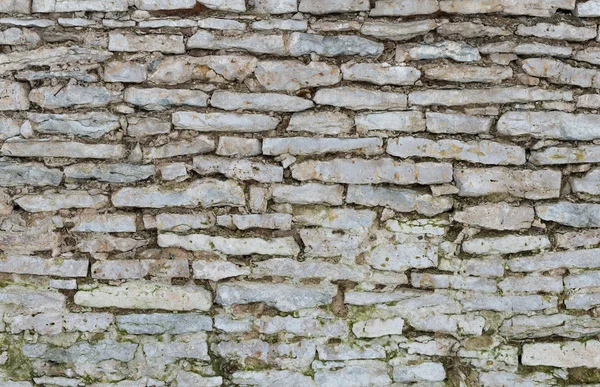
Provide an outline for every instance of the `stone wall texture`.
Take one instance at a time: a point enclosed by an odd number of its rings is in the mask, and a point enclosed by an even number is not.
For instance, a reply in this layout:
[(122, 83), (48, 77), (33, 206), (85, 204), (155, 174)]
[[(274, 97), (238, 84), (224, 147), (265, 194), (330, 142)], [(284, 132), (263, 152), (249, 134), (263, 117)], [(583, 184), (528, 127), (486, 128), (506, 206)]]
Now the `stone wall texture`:
[(121, 387), (271, 386), (278, 387), (459, 386), (598, 386), (600, 382), (600, 99), (600, 0), (0, 0), (0, 387), (66, 386)]

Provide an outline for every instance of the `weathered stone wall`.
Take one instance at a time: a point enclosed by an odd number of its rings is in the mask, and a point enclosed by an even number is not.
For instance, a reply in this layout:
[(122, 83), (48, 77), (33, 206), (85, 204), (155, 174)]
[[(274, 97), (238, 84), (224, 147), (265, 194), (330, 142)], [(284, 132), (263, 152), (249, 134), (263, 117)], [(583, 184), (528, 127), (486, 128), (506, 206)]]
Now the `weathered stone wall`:
[(11, 0), (0, 0), (0, 339), (0, 387), (53, 386), (330, 386), (577, 386), (600, 382), (600, 113), (599, 0)]

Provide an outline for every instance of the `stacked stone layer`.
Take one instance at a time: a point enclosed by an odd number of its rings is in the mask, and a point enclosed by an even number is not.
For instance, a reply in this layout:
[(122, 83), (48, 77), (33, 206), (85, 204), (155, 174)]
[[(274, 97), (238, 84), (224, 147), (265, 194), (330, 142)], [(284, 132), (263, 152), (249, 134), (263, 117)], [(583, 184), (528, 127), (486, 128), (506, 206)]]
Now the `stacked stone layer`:
[(580, 386), (600, 383), (600, 101), (599, 0), (0, 0), (0, 387), (62, 386), (129, 387), (161, 386)]

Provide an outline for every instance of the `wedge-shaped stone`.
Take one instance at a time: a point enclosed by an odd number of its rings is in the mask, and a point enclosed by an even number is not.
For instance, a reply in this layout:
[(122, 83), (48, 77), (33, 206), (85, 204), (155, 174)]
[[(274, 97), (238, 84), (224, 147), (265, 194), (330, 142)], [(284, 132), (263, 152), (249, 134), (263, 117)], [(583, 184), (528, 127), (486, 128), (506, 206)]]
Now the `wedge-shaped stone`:
[(282, 35), (272, 35), (255, 33), (251, 33), (238, 36), (218, 36), (215, 34), (204, 30), (200, 30), (190, 37), (187, 42), (187, 49), (223, 50), (232, 51), (243, 51), (258, 54), (266, 54), (284, 56), (288, 54), (284, 40)]
[(548, 249), (551, 245), (550, 241), (547, 236), (543, 235), (537, 236), (530, 236), (509, 235), (501, 237), (479, 238), (466, 241), (462, 243), (462, 248), (464, 252), (471, 254), (485, 255), (510, 254), (526, 251), (531, 251)]
[(300, 248), (292, 237), (274, 238), (269, 240), (258, 238), (230, 238), (215, 236), (216, 237), (201, 234), (181, 235), (167, 233), (158, 235), (158, 245), (161, 247), (180, 247), (190, 251), (199, 251), (218, 252), (227, 255), (253, 255), (251, 254), (270, 255), (295, 256), (299, 253)]
[(259, 302), (263, 302), (284, 312), (289, 312), (301, 309), (318, 307), (318, 306), (330, 304), (337, 291), (337, 287), (330, 285), (312, 286), (285, 284), (277, 284), (250, 282), (238, 282), (218, 285), (216, 295), (216, 303), (221, 305), (228, 306), (236, 304), (246, 304)]
[(5, 142), (1, 147), (0, 151), (4, 156), (21, 157), (56, 157), (79, 158), (104, 159), (118, 159), (126, 157), (126, 147), (122, 144), (89, 144), (77, 142), (34, 140), (28, 141), (15, 141)]
[(210, 156), (198, 156), (193, 159), (194, 170), (201, 176), (217, 174), (222, 174), (229, 178), (240, 180), (252, 180), (265, 183), (272, 182), (279, 182), (283, 181), (283, 168), (277, 165), (256, 162), (246, 159), (233, 159), (224, 157)]
[(600, 168), (594, 168), (588, 172), (582, 177), (575, 177), (571, 179), (571, 187), (573, 192), (578, 193), (584, 193), (592, 195), (600, 195)]
[(149, 88), (145, 89), (139, 88), (131, 87), (125, 90), (124, 97), (125, 102), (138, 106), (146, 110), (163, 110), (174, 107), (183, 106), (206, 107), (208, 102), (208, 95), (202, 91), (198, 90), (180, 89), (171, 89)]
[(553, 165), (570, 164), (593, 163), (600, 162), (600, 146), (594, 145), (580, 145), (572, 148), (564, 147), (551, 147), (538, 151), (532, 151), (528, 161), (536, 165)]
[(371, 131), (394, 131), (411, 133), (416, 132), (420, 132), (425, 130), (425, 120), (421, 112), (412, 111), (410, 112), (394, 112), (372, 113), (361, 114), (356, 116), (355, 119), (356, 128), (359, 133)]
[(375, 3), (375, 7), (371, 9), (370, 16), (402, 16), (423, 15), (436, 13), (439, 9), (439, 0), (422, 0), (418, 2), (398, 0), (377, 0)]
[(320, 15), (324, 14), (353, 12), (368, 11), (370, 8), (370, 4), (368, 0), (332, 0), (327, 2), (323, 2), (319, 0), (300, 0), (299, 7), (299, 11), (301, 12)]
[(63, 174), (59, 169), (50, 169), (39, 163), (18, 163), (0, 162), (0, 186), (5, 187), (9, 187), (26, 185), (38, 187), (45, 186), (59, 186), (62, 180)]
[(465, 142), (457, 140), (440, 140), (436, 141), (422, 138), (408, 137), (402, 137), (388, 140), (386, 152), (391, 155), (403, 158), (418, 157), (427, 157), (439, 159), (453, 159), (483, 164), (504, 165), (521, 165), (526, 163), (525, 149), (518, 146), (504, 144), (485, 140)]
[(480, 205), (465, 208), (461, 211), (455, 212), (453, 216), (454, 221), (487, 229), (498, 230), (518, 230), (530, 228), (535, 216), (534, 208), (526, 206), (513, 206), (504, 202)]
[(376, 212), (369, 210), (358, 210), (347, 208), (307, 207), (309, 208), (295, 208), (293, 215), (293, 223), (305, 226), (316, 226), (334, 229), (343, 229), (354, 230), (364, 228), (370, 228), (374, 223), (376, 216)]
[(415, 60), (447, 59), (451, 59), (458, 62), (472, 62), (482, 59), (478, 49), (464, 42), (459, 42), (446, 40), (438, 43), (428, 44), (419, 44), (415, 46), (407, 46), (409, 47), (397, 46), (396, 59), (398, 62), (402, 62), (406, 59)]
[(29, 93), (29, 86), (25, 83), (14, 82), (5, 80), (0, 80), (0, 111), (29, 110), (29, 104), (28, 95)]
[(402, 93), (390, 92), (384, 92), (376, 90), (370, 90), (352, 87), (341, 87), (330, 89), (321, 89), (316, 92), (314, 100), (318, 105), (327, 105), (345, 108), (353, 110), (359, 110), (372, 109), (376, 110), (405, 109), (407, 106), (407, 95)]
[(74, 218), (74, 226), (70, 231), (77, 232), (102, 232), (106, 233), (111, 232), (136, 232), (137, 229), (136, 224), (136, 218), (135, 214), (124, 214), (116, 213), (114, 214), (84, 215)]
[(397, 22), (393, 23), (372, 21), (368, 21), (363, 24), (360, 30), (361, 34), (368, 36), (372, 36), (381, 39), (397, 41), (409, 40), (415, 37), (424, 35), (433, 30), (438, 26), (435, 20), (422, 20), (420, 21), (416, 21), (400, 23)]
[(123, 95), (119, 92), (110, 90), (101, 86), (80, 86), (69, 84), (65, 86), (46, 86), (31, 90), (29, 97), (30, 101), (43, 108), (53, 109), (73, 107), (98, 107), (105, 106), (111, 103), (120, 101)]
[(30, 212), (56, 211), (61, 209), (72, 208), (101, 208), (107, 206), (109, 202), (108, 197), (101, 195), (94, 195), (90, 194), (86, 191), (64, 191), (66, 192), (56, 193), (47, 192), (40, 195), (27, 195), (14, 200), (23, 210)]
[(113, 259), (93, 262), (91, 269), (92, 278), (96, 279), (107, 280), (140, 279), (151, 277), (167, 279), (172, 278), (190, 278), (189, 263), (187, 259), (170, 259), (166, 260), (146, 259), (139, 260), (127, 259), (123, 260), (119, 259)]
[(86, 277), (89, 264), (87, 259), (44, 258), (31, 256), (10, 255), (0, 258), (0, 272), (44, 276), (73, 277)]
[(379, 270), (403, 272), (412, 268), (422, 269), (427, 268), (437, 267), (438, 263), (438, 249), (436, 245), (427, 243), (402, 243), (398, 244), (384, 244), (377, 246), (367, 253), (365, 259), (372, 267)]
[(495, 104), (522, 103), (540, 101), (571, 101), (573, 98), (571, 91), (560, 91), (546, 90), (538, 88), (514, 87), (507, 87), (505, 88), (497, 88), (470, 90), (429, 90), (413, 92), (409, 94), (409, 103), (412, 105), (429, 106), (433, 105), (452, 106), (478, 104), (482, 105)]
[(372, 207), (379, 206), (387, 207), (399, 212), (407, 213), (412, 211), (428, 216), (433, 216), (450, 210), (453, 206), (453, 199), (446, 197), (436, 197), (413, 190), (382, 187), (375, 187), (367, 185), (349, 185), (346, 197), (346, 202)]
[(459, 114), (453, 114), (430, 112), (426, 112), (426, 126), (428, 132), (439, 134), (443, 133), (452, 134), (457, 134), (461, 133), (470, 134), (476, 134), (489, 133), (493, 124), (493, 118), (481, 117)]
[(307, 184), (296, 186), (292, 185), (274, 184), (272, 187), (272, 194), (273, 200), (277, 203), (304, 204), (318, 204), (341, 205), (343, 202), (344, 187), (341, 185), (325, 185), (314, 183), (307, 183)]
[(576, 140), (586, 141), (600, 138), (600, 134), (598, 134), (596, 129), (600, 123), (600, 115), (592, 114), (574, 114), (552, 111), (554, 112), (507, 112), (500, 119), (497, 124), (498, 132), (503, 135), (514, 136), (528, 135), (537, 138), (545, 139)]
[(212, 331), (212, 320), (210, 316), (196, 313), (175, 314), (157, 313), (151, 314), (136, 314), (120, 315), (116, 316), (116, 324), (118, 328), (125, 331), (130, 334), (146, 334), (150, 335), (165, 334), (184, 334), (208, 331)]
[(323, 62), (311, 62), (307, 65), (299, 61), (262, 61), (258, 63), (255, 71), (255, 75), (258, 81), (266, 90), (275, 91), (295, 91), (304, 88), (333, 85), (341, 81), (340, 69), (336, 66), (330, 65)]
[(417, 69), (413, 67), (403, 66), (391, 66), (388, 64), (366, 63), (345, 63), (341, 67), (344, 80), (352, 81), (367, 82), (379, 85), (384, 85), (388, 84), (395, 85), (412, 85), (421, 77), (421, 72)]
[(127, 0), (32, 0), (32, 12), (37, 13), (72, 12), (85, 11), (108, 12), (112, 12), (127, 11), (129, 4)]
[(343, 134), (350, 132), (355, 122), (346, 114), (339, 112), (311, 112), (297, 113), (293, 114), (286, 130), (296, 132), (308, 132), (318, 134), (332, 135)]
[(243, 190), (238, 184), (232, 181), (221, 181), (213, 179), (202, 179), (194, 182), (184, 187), (170, 189), (156, 185), (144, 187), (130, 187), (122, 188), (112, 195), (112, 202), (115, 207), (162, 208), (169, 207), (195, 207), (200, 206), (204, 207), (225, 206), (244, 206), (245, 202), (245, 198)]
[(546, 170), (513, 170), (501, 167), (487, 168), (488, 169), (479, 168), (469, 169), (459, 168), (455, 170), (454, 179), (459, 190), (459, 196), (474, 197), (498, 194), (508, 194), (517, 197), (536, 200), (560, 197), (561, 179), (562, 175), (560, 171)]
[(510, 15), (520, 15), (544, 17), (550, 17), (559, 9), (573, 10), (575, 6), (575, 0), (529, 0), (523, 1), (503, 0), (489, 0), (485, 1), (475, 0), (440, 0), (440, 11), (447, 13), (469, 14), (486, 13), (502, 13)]
[(600, 227), (600, 204), (584, 203), (574, 203), (562, 201), (557, 203), (547, 204), (541, 204), (536, 206), (536, 213), (541, 219), (558, 223), (566, 226), (582, 228), (589, 227)]
[(206, 132), (260, 132), (274, 130), (281, 121), (277, 118), (260, 114), (215, 113), (179, 112), (175, 112), (172, 116), (172, 121), (176, 129), (185, 129)]
[(155, 174), (155, 165), (116, 164), (98, 164), (86, 163), (84, 164), (76, 164), (70, 165), (64, 168), (64, 172), (67, 179), (95, 180), (113, 183), (129, 183), (147, 179)]
[(225, 110), (249, 110), (262, 111), (295, 112), (309, 109), (314, 106), (313, 102), (304, 98), (273, 93), (241, 93), (225, 91), (215, 91), (210, 100), (211, 106)]
[(157, 34), (139, 35), (131, 33), (110, 32), (108, 47), (110, 51), (125, 52), (158, 52), (174, 54), (181, 54), (186, 52), (182, 35), (173, 35)]
[(212, 297), (210, 292), (203, 287), (192, 285), (178, 286), (138, 281), (134, 281), (117, 286), (99, 285), (95, 288), (90, 290), (79, 290), (74, 297), (74, 302), (79, 305), (96, 308), (108, 308), (112, 307), (126, 309), (158, 309), (178, 311), (186, 311), (195, 310), (208, 311), (212, 305)]
[(164, 83), (174, 85), (191, 81), (207, 81), (211, 82), (242, 81), (253, 73), (257, 65), (258, 61), (255, 57), (240, 55), (222, 55), (218, 56), (205, 56), (201, 57), (187, 56), (166, 56), (156, 61), (156, 65), (152, 67), (148, 80), (151, 82), (158, 84)]
[(452, 165), (444, 163), (430, 163), (398, 162), (386, 158), (376, 160), (354, 159), (335, 159), (328, 161), (311, 160), (296, 164), (291, 167), (293, 178), (300, 181), (313, 180), (334, 183), (357, 184), (376, 184), (387, 183), (404, 185), (409, 184), (438, 184), (452, 181)]
[(538, 343), (524, 344), (523, 347), (522, 361), (523, 365), (532, 366), (548, 366), (566, 368), (585, 367), (592, 368), (596, 368), (600, 366), (600, 342), (596, 340), (590, 340), (583, 342), (574, 341), (557, 343)]
[(437, 80), (442, 80), (451, 82), (474, 83), (472, 82), (485, 83), (500, 83), (504, 80), (512, 78), (513, 72), (510, 67), (500, 66), (491, 66), (485, 67), (465, 65), (454, 65), (450, 64), (445, 66), (435, 65), (431, 65), (424, 67), (423, 71), (426, 78)]
[(578, 27), (562, 22), (556, 25), (547, 23), (538, 23), (532, 26), (520, 25), (517, 27), (516, 34), (522, 36), (532, 36), (540, 38), (581, 42), (593, 39), (598, 35), (595, 27)]
[(0, 74), (3, 75), (11, 71), (20, 70), (33, 66), (46, 66), (61, 65), (81, 61), (103, 62), (112, 56), (111, 52), (72, 46), (62, 46), (54, 48), (43, 48), (27, 51), (17, 51), (6, 54), (0, 54)]
[(120, 128), (119, 117), (108, 113), (93, 112), (89, 113), (53, 114), (28, 113), (27, 117), (32, 124), (33, 129), (37, 132), (47, 134), (63, 134), (94, 138), (99, 138), (108, 133), (116, 129)]
[(588, 249), (586, 250), (579, 250), (559, 252), (551, 252), (529, 257), (521, 257), (510, 259), (507, 267), (514, 272), (540, 272), (563, 268), (574, 269), (591, 269), (600, 268), (600, 263), (596, 258), (598, 253), (600, 253), (600, 249)]
[(361, 56), (378, 56), (382, 54), (384, 49), (384, 45), (358, 36), (351, 35), (326, 36), (295, 32), (291, 34), (289, 42), (289, 54), (293, 56), (300, 56), (307, 55), (312, 53), (328, 57), (332, 57), (346, 55), (352, 56), (356, 55)]
[(538, 295), (504, 295), (500, 296), (494, 295), (482, 295), (474, 294), (460, 299), (466, 311), (474, 311), (485, 310), (501, 312), (520, 312), (537, 311), (557, 307), (557, 297), (549, 297)]
[(379, 138), (321, 138), (299, 137), (287, 137), (285, 138), (265, 138), (263, 141), (263, 154), (273, 156), (285, 154), (298, 155), (317, 155), (329, 153), (359, 153), (367, 156), (379, 154), (383, 153), (383, 141)]
[(600, 87), (600, 72), (597, 70), (571, 66), (563, 62), (554, 59), (536, 58), (530, 58), (523, 61), (523, 68), (526, 73), (532, 76), (546, 78), (552, 83), (573, 85), (587, 88), (594, 87)]
[(199, 154), (206, 153), (213, 151), (216, 147), (214, 140), (206, 136), (197, 136), (190, 140), (184, 140), (172, 141), (164, 145), (157, 147), (153, 147), (143, 148), (143, 157), (148, 160), (169, 158), (178, 156)]

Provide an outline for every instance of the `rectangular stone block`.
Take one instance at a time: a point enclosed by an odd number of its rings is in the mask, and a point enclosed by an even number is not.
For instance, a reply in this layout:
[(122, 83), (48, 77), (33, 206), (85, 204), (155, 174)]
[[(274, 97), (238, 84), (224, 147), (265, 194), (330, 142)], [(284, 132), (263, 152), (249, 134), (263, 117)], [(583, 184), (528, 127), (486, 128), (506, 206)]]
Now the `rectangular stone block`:
[(266, 239), (258, 238), (231, 238), (198, 234), (193, 234), (184, 236), (170, 233), (167, 233), (158, 235), (158, 245), (161, 247), (179, 247), (191, 251), (201, 251), (221, 253), (225, 255), (250, 255), (254, 254), (265, 255), (272, 255), (295, 256), (300, 252), (300, 248), (292, 237), (287, 237)]
[(110, 32), (108, 47), (109, 51), (124, 52), (158, 52), (174, 54), (182, 54), (186, 52), (182, 35), (172, 35), (156, 34), (140, 35), (129, 33)]
[(548, 366), (566, 368), (585, 367), (592, 368), (596, 368), (600, 366), (600, 342), (596, 340), (587, 340), (589, 341), (577, 342), (573, 341), (557, 343), (537, 343), (525, 344), (523, 347), (522, 364), (530, 366)]
[(44, 276), (73, 277), (86, 277), (89, 264), (87, 259), (44, 258), (31, 256), (10, 255), (0, 258), (0, 272)]
[(0, 111), (4, 111), (29, 110), (29, 101), (28, 97), (29, 93), (29, 86), (25, 83), (16, 82), (5, 80), (0, 80)]

